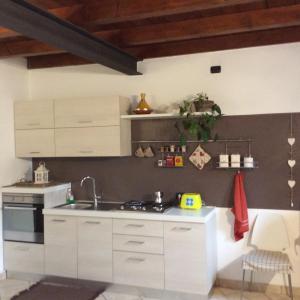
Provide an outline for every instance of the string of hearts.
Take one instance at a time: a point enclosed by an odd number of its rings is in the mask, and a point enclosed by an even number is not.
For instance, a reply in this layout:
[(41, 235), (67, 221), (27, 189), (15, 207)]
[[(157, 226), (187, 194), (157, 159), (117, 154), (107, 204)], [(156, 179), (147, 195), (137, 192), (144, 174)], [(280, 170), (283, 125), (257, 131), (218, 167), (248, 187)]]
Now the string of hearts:
[(288, 160), (288, 164), (290, 168), (290, 178), (288, 181), (288, 185), (290, 188), (291, 193), (290, 196), (290, 204), (292, 208), (294, 205), (294, 195), (293, 190), (296, 184), (296, 182), (293, 177), (293, 169), (296, 163), (296, 160), (293, 159), (293, 145), (294, 145), (296, 140), (294, 136), (293, 138), (293, 116), (291, 113), (290, 118), (290, 136), (288, 139), (288, 143), (290, 146), (290, 159)]

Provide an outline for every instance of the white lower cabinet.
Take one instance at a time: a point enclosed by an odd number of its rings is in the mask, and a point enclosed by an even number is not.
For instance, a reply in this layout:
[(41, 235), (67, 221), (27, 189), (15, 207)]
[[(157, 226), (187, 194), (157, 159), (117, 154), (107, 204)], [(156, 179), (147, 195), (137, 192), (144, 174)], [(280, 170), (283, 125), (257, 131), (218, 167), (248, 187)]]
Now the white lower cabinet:
[(78, 278), (92, 280), (108, 282), (112, 282), (112, 219), (81, 217), (78, 220)]
[(15, 242), (4, 242), (4, 266), (7, 271), (20, 272), (27, 273), (40, 274), (44, 274), (44, 245), (27, 243)]
[(162, 289), (164, 288), (164, 260), (163, 255), (156, 255), (143, 253), (129, 252), (114, 251), (113, 259), (114, 263), (114, 281), (115, 283), (131, 285), (136, 286), (145, 286), (143, 287)]
[[(181, 223), (173, 222), (166, 222), (164, 226), (165, 265), (165, 288), (169, 290), (192, 293), (203, 294), (208, 294), (215, 280), (214, 275), (215, 267), (211, 262), (216, 258), (215, 233), (211, 233), (211, 236), (209, 236), (208, 224)], [(210, 238), (211, 242), (207, 243)]]
[(77, 278), (77, 217), (61, 216), (45, 216), (44, 222), (45, 222), (45, 273), (51, 275), (66, 277)]
[[(91, 217), (52, 216), (46, 215), (45, 220), (45, 274), (108, 282), (189, 293), (202, 294), (208, 294), (214, 282), (216, 273), (216, 220), (213, 216), (206, 223), (180, 222), (171, 222), (125, 219), (118, 219)], [(12, 259), (7, 259), (11, 267), (14, 263)], [(12, 247), (8, 243), (5, 248)], [(6, 258), (10, 256), (6, 250)], [(29, 259), (39, 259), (28, 256)], [(34, 270), (38, 271), (37, 264)]]

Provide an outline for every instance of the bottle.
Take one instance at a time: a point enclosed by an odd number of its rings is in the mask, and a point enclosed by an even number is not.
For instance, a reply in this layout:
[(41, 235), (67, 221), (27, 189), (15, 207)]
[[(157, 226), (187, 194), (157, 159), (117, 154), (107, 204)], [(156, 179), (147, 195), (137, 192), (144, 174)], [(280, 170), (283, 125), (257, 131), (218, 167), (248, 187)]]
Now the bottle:
[(67, 191), (66, 198), (66, 203), (69, 204), (73, 204), (75, 203), (74, 196), (70, 187)]

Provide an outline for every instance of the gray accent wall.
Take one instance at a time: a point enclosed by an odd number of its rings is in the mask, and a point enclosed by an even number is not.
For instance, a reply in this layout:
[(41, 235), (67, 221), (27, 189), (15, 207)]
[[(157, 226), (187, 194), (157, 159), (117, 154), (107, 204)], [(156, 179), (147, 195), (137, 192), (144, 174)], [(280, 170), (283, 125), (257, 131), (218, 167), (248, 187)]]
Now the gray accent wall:
[[(188, 160), (188, 154), (185, 159), (186, 167), (179, 169), (164, 169), (156, 167), (156, 162), (161, 156), (158, 150), (160, 144), (151, 144), (157, 155), (153, 158), (137, 158), (133, 157), (117, 158), (51, 158), (43, 159), (50, 170), (51, 179), (57, 181), (71, 181), (76, 199), (86, 199), (92, 196), (88, 185), (83, 188), (79, 187), (81, 178), (88, 175), (96, 178), (98, 192), (102, 191), (105, 200), (110, 201), (122, 202), (133, 199), (140, 199), (149, 200), (155, 191), (160, 190), (164, 192), (167, 200), (172, 199), (176, 192), (199, 192), (207, 205), (213, 205), (221, 207), (231, 207), (233, 203), (232, 194), (235, 170), (219, 170), (215, 168), (216, 157), (226, 149), (224, 143), (215, 142), (213, 143), (201, 143), (203, 147), (213, 158), (202, 171), (197, 170)], [(245, 177), (245, 186), (249, 208), (290, 209), (290, 190), (287, 183), (289, 176), (289, 168), (287, 163), (290, 149), (287, 140), (290, 134), (290, 114), (261, 114), (263, 115), (235, 116), (224, 116), (217, 125), (215, 130), (221, 139), (252, 138), (252, 154), (259, 165), (258, 169), (244, 171)], [(169, 140), (178, 139), (178, 134), (174, 126), (176, 119), (168, 120), (156, 120), (132, 121), (132, 140)], [(294, 169), (294, 177), (297, 182), (294, 191), (294, 210), (300, 210), (300, 113), (293, 114), (294, 124), (294, 135), (296, 139), (294, 146), (294, 158), (298, 160)], [(228, 153), (248, 154), (248, 143), (228, 143)], [(191, 153), (196, 147), (198, 143), (190, 143), (187, 152)], [(34, 169), (41, 159), (33, 159)], [(137, 145), (133, 144), (133, 153)], [(140, 144), (145, 147), (149, 144)], [(171, 144), (166, 142), (165, 145)]]

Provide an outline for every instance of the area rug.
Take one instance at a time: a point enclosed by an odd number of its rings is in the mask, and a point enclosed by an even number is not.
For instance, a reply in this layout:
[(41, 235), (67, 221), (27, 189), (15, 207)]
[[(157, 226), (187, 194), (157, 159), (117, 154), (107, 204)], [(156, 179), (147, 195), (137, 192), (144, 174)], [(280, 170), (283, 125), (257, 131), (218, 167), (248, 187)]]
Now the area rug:
[(71, 279), (65, 278), (50, 277), (42, 280), (38, 282), (32, 286), (27, 290), (20, 293), (20, 294), (13, 297), (12, 300), (93, 300), (105, 291), (105, 287), (103, 283), (96, 282), (92, 281)]

